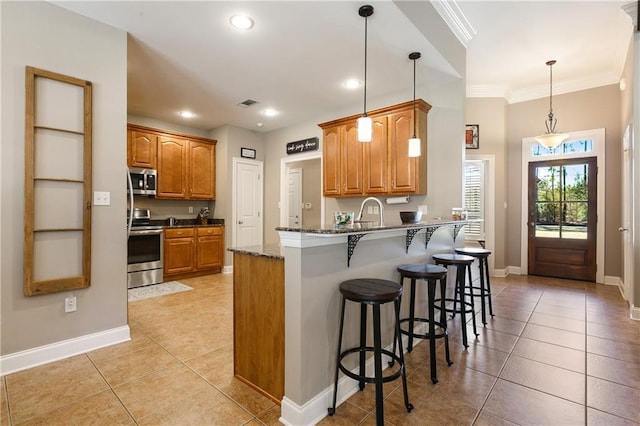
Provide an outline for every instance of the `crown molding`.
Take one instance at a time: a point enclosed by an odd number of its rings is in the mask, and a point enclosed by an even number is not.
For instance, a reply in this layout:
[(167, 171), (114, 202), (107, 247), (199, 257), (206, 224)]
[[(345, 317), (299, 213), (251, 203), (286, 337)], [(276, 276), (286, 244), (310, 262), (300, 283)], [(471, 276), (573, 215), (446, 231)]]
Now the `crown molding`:
[(626, 5), (622, 6), (622, 9), (631, 17), (633, 24), (634, 29), (637, 28), (638, 24), (638, 2), (633, 2)]
[[(505, 86), (501, 85), (477, 85), (467, 87), (466, 92), (466, 97), (502, 97), (510, 104), (528, 101), (549, 96), (549, 86), (547, 85), (516, 90), (512, 90)], [(614, 84), (619, 84), (619, 77), (612, 73), (602, 73), (582, 79), (553, 83), (553, 92), (554, 96)]]
[(469, 42), (477, 33), (460, 8), (456, 0), (450, 0), (446, 1), (438, 0), (431, 0), (431, 3), (441, 17), (456, 36), (465, 48)]

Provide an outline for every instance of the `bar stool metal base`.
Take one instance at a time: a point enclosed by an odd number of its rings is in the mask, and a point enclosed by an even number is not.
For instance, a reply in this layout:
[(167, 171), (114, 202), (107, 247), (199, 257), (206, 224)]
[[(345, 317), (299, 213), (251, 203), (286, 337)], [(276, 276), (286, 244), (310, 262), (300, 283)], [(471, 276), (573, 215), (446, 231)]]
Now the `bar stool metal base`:
[[(446, 268), (439, 266), (427, 264), (404, 264), (397, 267), (397, 269), (400, 273), (400, 284), (403, 285), (405, 278), (409, 278), (411, 283), (411, 289), (409, 309), (409, 317), (400, 319), (400, 332), (408, 337), (408, 352), (413, 351), (413, 338), (429, 339), (431, 379), (433, 384), (438, 383), (436, 367), (436, 357), (435, 340), (439, 338), (445, 338), (445, 352), (447, 364), (452, 365), (453, 363), (450, 358), (449, 344), (445, 314), (444, 313), (444, 299), (442, 302), (440, 320), (436, 322), (434, 309), (436, 281), (440, 280), (441, 294), (444, 294), (446, 286), (446, 276), (447, 272)], [(424, 280), (427, 285), (427, 302), (428, 318), (416, 317), (415, 312), (416, 279)], [(428, 324), (428, 333), (416, 333), (414, 326), (416, 322), (419, 322)], [(408, 329), (401, 328), (403, 323), (408, 324)], [(443, 330), (436, 334), (436, 326)], [(392, 360), (389, 365), (394, 365)], [(394, 341), (394, 353), (395, 351), (395, 339)]]
[[(461, 314), (463, 344), (465, 348), (468, 348), (468, 343), (466, 325), (466, 314), (471, 312), (472, 318), (472, 322), (474, 335), (478, 337), (477, 327), (476, 323), (474, 298), (472, 296), (469, 301), (465, 301), (466, 273), (474, 259), (473, 257), (459, 254), (436, 254), (432, 256), (437, 265), (456, 266), (456, 281), (455, 285), (454, 298), (445, 298), (443, 294), (440, 298), (444, 298), (444, 302), (449, 302), (453, 303), (453, 308), (440, 308), (443, 304), (441, 299), (436, 299), (436, 302), (441, 302), (441, 306), (435, 305), (435, 308), (447, 312), (452, 313), (451, 318), (454, 318), (456, 313)], [(458, 302), (460, 305), (459, 309), (457, 306)]]
[[(402, 286), (392, 281), (372, 278), (346, 280), (340, 284), (340, 291), (342, 295), (342, 301), (339, 338), (337, 351), (333, 401), (332, 406), (328, 408), (328, 414), (332, 417), (335, 413), (338, 384), (339, 370), (351, 378), (358, 381), (360, 390), (364, 389), (365, 383), (374, 383), (376, 388), (376, 426), (384, 426), (383, 397), (383, 383), (396, 379), (401, 376), (404, 395), (404, 401), (407, 411), (411, 412), (414, 407), (409, 403), (404, 359), (400, 334), (400, 297), (402, 293)], [(346, 300), (359, 303), (361, 315), (360, 322), (360, 345), (356, 347), (342, 351), (342, 342)], [(400, 349), (399, 356), (382, 348), (380, 305), (389, 302), (394, 302), (395, 322), (395, 335)], [(389, 356), (399, 364), (399, 371), (383, 377), (382, 368), (382, 354)], [(373, 346), (366, 346), (367, 305), (371, 305), (373, 312)], [(355, 374), (346, 368), (342, 362), (345, 357), (355, 353), (359, 354), (359, 374)], [(366, 352), (372, 352), (374, 360), (374, 377), (366, 376), (365, 371)]]
[[(481, 317), (484, 327), (487, 323), (486, 314), (486, 305), (488, 301), (489, 313), (493, 318), (494, 315), (492, 307), (491, 288), (488, 264), (488, 257), (492, 251), (482, 248), (468, 247), (455, 249), (456, 253), (473, 257), (478, 259), (480, 286), (475, 286), (471, 285), (466, 287), (468, 291), (464, 294), (466, 295), (475, 298), (479, 297), (481, 301)], [(471, 270), (469, 267), (469, 281), (472, 282), (471, 274)]]

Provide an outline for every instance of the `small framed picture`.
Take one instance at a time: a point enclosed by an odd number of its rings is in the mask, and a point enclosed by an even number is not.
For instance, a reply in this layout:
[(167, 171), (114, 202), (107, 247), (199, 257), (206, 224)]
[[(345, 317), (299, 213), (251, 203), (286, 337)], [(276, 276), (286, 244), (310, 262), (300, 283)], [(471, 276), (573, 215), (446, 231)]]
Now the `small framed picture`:
[(465, 132), (465, 149), (479, 149), (479, 125), (475, 124), (467, 124)]
[(256, 157), (256, 151), (255, 149), (245, 148), (241, 148), (241, 156), (242, 158), (246, 158), (255, 159)]

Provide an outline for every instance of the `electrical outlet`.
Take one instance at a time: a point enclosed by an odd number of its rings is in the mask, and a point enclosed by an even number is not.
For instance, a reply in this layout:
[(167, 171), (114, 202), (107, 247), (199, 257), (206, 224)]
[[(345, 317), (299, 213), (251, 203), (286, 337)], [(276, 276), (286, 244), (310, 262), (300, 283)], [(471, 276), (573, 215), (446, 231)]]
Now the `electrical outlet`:
[(192, 207), (188, 207), (188, 213), (192, 214), (193, 212), (194, 214), (194, 208)]
[(379, 214), (379, 206), (373, 206), (373, 214)]
[(427, 210), (427, 205), (419, 205), (418, 208), (418, 210), (422, 212), (422, 214), (426, 216), (427, 214), (428, 208)]
[(65, 312), (67, 313), (71, 312), (75, 312), (77, 308), (76, 300), (76, 296), (73, 296), (65, 298)]

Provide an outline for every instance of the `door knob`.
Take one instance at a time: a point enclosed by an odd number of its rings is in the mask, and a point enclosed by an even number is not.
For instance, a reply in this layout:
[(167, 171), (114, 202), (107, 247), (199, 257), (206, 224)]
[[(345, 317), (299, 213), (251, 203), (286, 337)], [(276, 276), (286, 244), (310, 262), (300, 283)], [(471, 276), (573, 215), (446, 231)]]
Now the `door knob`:
[(628, 228), (620, 227), (619, 226), (619, 231), (621, 232), (628, 231)]
[(242, 220), (238, 220), (238, 224), (243, 224), (243, 221)]

